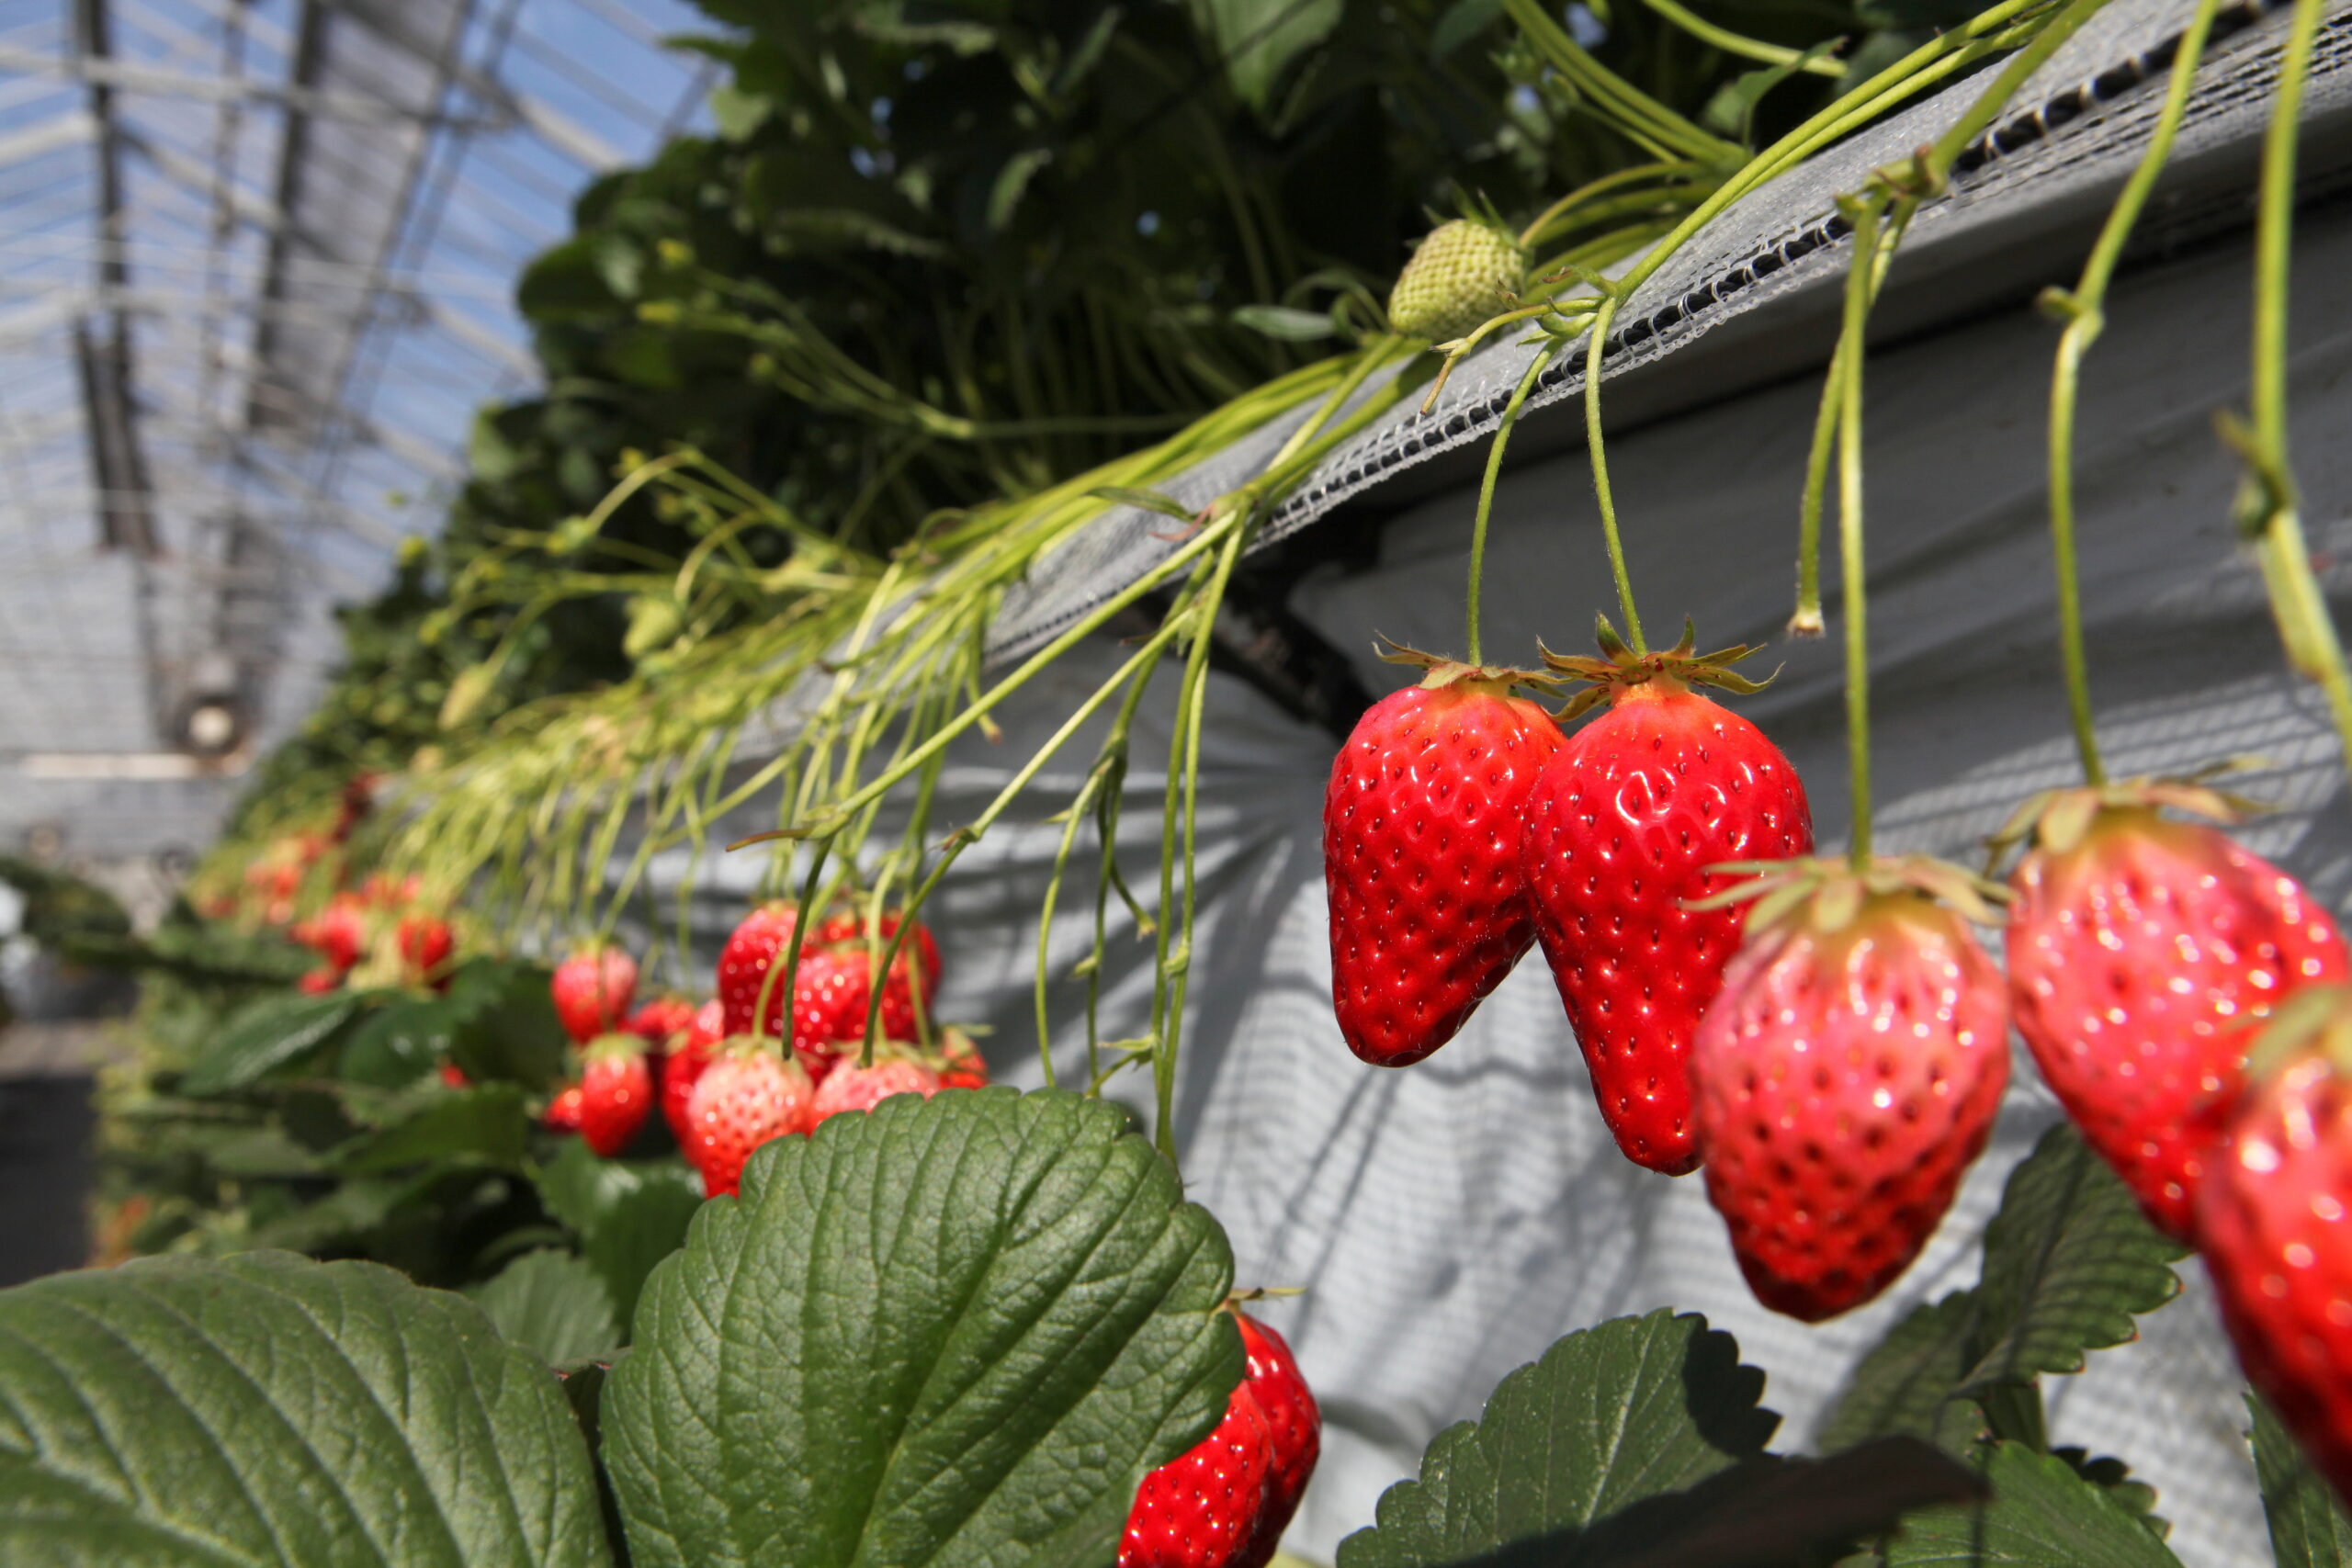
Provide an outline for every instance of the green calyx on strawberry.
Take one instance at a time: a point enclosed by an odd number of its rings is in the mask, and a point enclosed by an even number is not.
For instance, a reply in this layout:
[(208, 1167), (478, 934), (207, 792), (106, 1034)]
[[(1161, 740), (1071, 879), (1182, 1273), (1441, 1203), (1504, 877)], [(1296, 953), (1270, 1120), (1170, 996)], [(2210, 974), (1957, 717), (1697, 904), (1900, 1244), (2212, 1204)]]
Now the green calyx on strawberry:
[(1510, 694), (1530, 672), (1464, 664), (1394, 648), (1384, 657), (1425, 670), (1421, 683), (1390, 694), (1365, 712), (1334, 761), (1324, 807), (1324, 859), (1329, 918), (1335, 1011), (1348, 1046), (1374, 1066), (1401, 1066), (1422, 1059), (1447, 1042), (1532, 945), (1535, 932), (1519, 858), (1526, 801), (1541, 769), (1563, 741), (1557, 727), (1539, 703)]
[(1245, 1375), (1230, 1395), (1225, 1417), (1206, 1439), (1144, 1478), (1130, 1513), (1117, 1559), (1118, 1568), (1263, 1568), (1272, 1558), (1319, 1456), (1320, 1415), (1283, 1336), (1228, 1305), (1242, 1337)]
[(2257, 1032), (2302, 989), (2347, 977), (2347, 950), (2330, 915), (2292, 879), (2206, 822), (2183, 822), (2160, 815), (2165, 807), (2228, 824), (2256, 807), (2196, 778), (2140, 780), (2040, 794), (1994, 839), (1995, 850), (2030, 837), (2032, 844), (2011, 875), (2016, 896), (2006, 940), (2013, 1014), (2043, 1077), (2091, 1145), (2132, 1190), (2153, 1223), (2178, 1239), (2193, 1241), (2197, 1190), (2243, 1082), (2245, 1056)]
[(1802, 856), (1813, 848), (1809, 804), (1793, 765), (1757, 727), (1706, 697), (1698, 687), (1752, 693), (1758, 686), (1728, 669), (1753, 650), (1736, 647), (1701, 656), (1688, 623), (1679, 645), (1662, 653), (1635, 655), (1601, 618), (1599, 659), (1544, 656), (1555, 674), (1594, 682), (1566, 706), (1565, 719), (1608, 703), (1608, 710), (1567, 736), (1528, 798), (1521, 864), (1543, 950), (1611, 1132), (1628, 1159), (1666, 1175), (1684, 1175), (1698, 1165), (1688, 1060), (1692, 1038), (1740, 942), (1739, 917), (1709, 898), (1727, 886), (1721, 863)]
[(1748, 679), (1730, 668), (1759, 650), (1755, 646), (1735, 645), (1702, 654), (1696, 651), (1695, 626), (1688, 617), (1679, 642), (1665, 652), (1635, 653), (1604, 615), (1597, 616), (1596, 636), (1601, 657), (1559, 655), (1543, 649), (1547, 683), (1590, 682), (1555, 716), (1565, 725), (1606, 702), (1615, 702), (1640, 687), (1652, 686), (1669, 691), (1708, 686), (1743, 695), (1761, 692), (1769, 682)]
[(1860, 871), (1835, 860), (1801, 860), (1761, 870), (1718, 902), (1764, 895), (1691, 1046), (1694, 1117), (1709, 1199), (1725, 1223), (1736, 1256), (1759, 1303), (1805, 1321), (1820, 1321), (1871, 1301), (1896, 1279), (1926, 1245), (1987, 1138), (2007, 1078), (2007, 1001), (2004, 977), (1967, 925), (1993, 915), (1991, 893), (1959, 868), (1916, 857), (1875, 862)]
[(2352, 987), (2310, 987), (2282, 1007), (2252, 1054), (2249, 1086), (2230, 1117), (2195, 1200), (2197, 1241), (2246, 1379), (2271, 1403), (2340, 1502), (2352, 1502), (2352, 1235), (2347, 1235), (2347, 1211), (2352, 1211)]
[(1530, 259), (1514, 236), (1491, 216), (1482, 215), (1441, 222), (1424, 237), (1400, 273), (1388, 299), (1389, 326), (1398, 334), (1442, 344), (1464, 336), (1490, 319), (1516, 307)]

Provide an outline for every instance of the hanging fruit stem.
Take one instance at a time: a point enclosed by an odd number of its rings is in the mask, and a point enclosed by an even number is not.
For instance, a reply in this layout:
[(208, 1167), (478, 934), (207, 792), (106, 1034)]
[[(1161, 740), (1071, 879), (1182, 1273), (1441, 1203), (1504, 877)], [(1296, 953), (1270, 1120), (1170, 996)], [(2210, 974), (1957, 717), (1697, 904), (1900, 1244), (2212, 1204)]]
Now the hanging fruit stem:
[(1584, 389), (1585, 417), (1590, 471), (1610, 564), (1629, 644), (1635, 655), (1645, 655), (1647, 650), (1623, 554), (1606, 459), (1600, 412), (1601, 361), (1604, 344), (1622, 296), (1609, 298), (1598, 313), (1588, 333)]
[(2300, 109), (2323, 6), (2319, 0), (2297, 0), (2283, 52), (2263, 153), (2255, 251), (2256, 290), (2249, 425), (2224, 420), (2222, 433), (2239, 451), (2246, 468), (2236, 507), (2240, 533), (2254, 544), (2289, 660), (2297, 671), (2321, 686), (2338, 734), (2348, 775), (2352, 773), (2352, 678), (2326, 601), (2311, 564), (2288, 453), (2287, 346), (2295, 174)]
[(1528, 396), (1556, 351), (1549, 344), (1541, 349), (1527, 367), (1499, 421), (1492, 440), (1475, 512), (1466, 599), (1466, 661), (1473, 665), (1482, 665), (1481, 609), (1484, 552), (1494, 496), (1507, 443)]
[(2081, 360), (2104, 329), (2104, 299), (2127, 242), (2170, 154), (2220, 1), (2202, 0), (2181, 38), (2160, 114), (2142, 159), (2113, 206), (2074, 291), (2049, 290), (2044, 304), (2065, 321), (2053, 368), (2049, 430), (2049, 485), (2052, 551), (2058, 589), (2062, 655), (2071, 722), (2086, 782), (2096, 786), (2107, 781), (2097, 740), (2083, 628), (2075, 539), (2074, 445)]
[(1839, 530), (1844, 609), (1851, 826), (1849, 857), (1857, 872), (1868, 870), (1871, 854), (1871, 797), (1866, 586), (1863, 547), (1861, 429), (1863, 342), (1872, 295), (1873, 259), (1878, 254), (1884, 197), (1874, 192), (1840, 203), (1854, 230), (1853, 258), (1847, 283), (1838, 421)]

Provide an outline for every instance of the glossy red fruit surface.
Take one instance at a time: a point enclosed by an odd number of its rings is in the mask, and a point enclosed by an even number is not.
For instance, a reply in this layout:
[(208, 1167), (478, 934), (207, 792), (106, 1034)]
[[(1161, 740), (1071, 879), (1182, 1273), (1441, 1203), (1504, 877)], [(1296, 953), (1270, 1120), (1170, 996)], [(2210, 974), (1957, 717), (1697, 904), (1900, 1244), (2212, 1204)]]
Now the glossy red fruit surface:
[(1804, 908), (1762, 929), (1732, 962), (1720, 998), (1700, 1023), (1690, 1063), (1708, 1198), (1725, 1222), (1736, 1256), (1758, 1300), (1804, 1322), (1828, 1318), (1872, 1299), (1909, 1266), (1948, 1210), (1964, 1172), (1984, 1148), (2007, 1077), (2004, 979), (1955, 912), (1916, 893), (1871, 894), (1845, 923), (1822, 931)]
[(718, 1043), (726, 1037), (721, 1006), (715, 998), (698, 1007), (687, 1030), (673, 1042), (660, 1068), (662, 1109), (665, 1119), (683, 1147), (687, 1133), (686, 1108), (693, 1088), (707, 1066)]
[(1452, 666), (1434, 671), (1428, 683), (1393, 694), (1367, 710), (1335, 760), (1324, 807), (1324, 855), (1336, 1014), (1350, 1049), (1373, 1066), (1399, 1066), (1419, 1061), (1449, 1041), (1531, 946), (1535, 933), (1520, 860), (1522, 818), (1537, 774), (1562, 742), (1557, 726), (1537, 704), (1508, 695), (1508, 685)]
[(1236, 1392), (1219, 1426), (1201, 1444), (1146, 1476), (1131, 1510), (1118, 1557), (1118, 1568), (1254, 1568), (1250, 1554), (1272, 1469), (1271, 1438), (1263, 1415), (1244, 1382)]
[(735, 1040), (723, 1046), (697, 1080), (686, 1104), (687, 1131), (681, 1140), (685, 1156), (702, 1176), (707, 1197), (736, 1192), (744, 1163), (755, 1149), (777, 1137), (805, 1134), (814, 1126), (814, 1087), (805, 1070), (771, 1042)]
[[(2311, 1050), (2295, 1056), (2252, 1086), (2225, 1128), (2197, 1194), (2196, 1228), (2224, 1323), (2247, 1379), (2270, 1403), (2341, 1502), (2352, 1506), (2352, 1083), (2324, 1051)], [(2352, 1023), (2352, 993), (2331, 996), (2339, 1032)]]
[(1272, 1559), (1319, 1455), (1320, 1415), (1282, 1337), (1237, 1312), (1246, 1356), (1244, 1378), (1232, 1393), (1225, 1416), (1205, 1440), (1146, 1477), (1131, 1510), (1118, 1561), (1120, 1568), (1261, 1568)]
[(872, 1066), (859, 1067), (854, 1053), (841, 1059), (817, 1087), (814, 1101), (814, 1119), (820, 1121), (847, 1111), (867, 1111), (885, 1099), (896, 1094), (915, 1093), (928, 1099), (942, 1088), (938, 1075), (916, 1062), (901, 1058), (877, 1059)]
[(605, 1033), (617, 1031), (632, 1007), (638, 969), (633, 958), (615, 947), (577, 952), (557, 966), (549, 987), (559, 1020), (573, 1042), (582, 1045)]
[(584, 1093), (580, 1084), (571, 1084), (560, 1089), (553, 1098), (542, 1114), (542, 1124), (550, 1130), (561, 1132), (576, 1132), (580, 1130), (584, 1108)]
[(442, 979), (454, 950), (454, 938), (447, 922), (435, 916), (413, 914), (403, 917), (397, 927), (396, 942), (406, 977), (415, 983), (427, 983)]
[(2242, 1084), (2243, 1060), (2255, 1034), (2287, 998), (2306, 986), (2346, 978), (2346, 950), (2332, 919), (2293, 879), (2208, 825), (2167, 820), (2148, 809), (2101, 809), (2065, 848), (2036, 847), (2018, 866), (2006, 946), (2014, 1018), (2045, 1079), (2091, 1145), (2125, 1180), (2154, 1224), (2179, 1239), (2192, 1239), (2194, 1193)]
[(1243, 1314), (1236, 1313), (1246, 1353), (1245, 1384), (1256, 1399), (1268, 1427), (1272, 1462), (1265, 1505), (1257, 1525), (1253, 1548), (1263, 1550), (1257, 1562), (1270, 1560), (1294, 1514), (1318, 1460), (1320, 1449), (1320, 1411), (1283, 1337)]
[(694, 1026), (698, 1005), (684, 997), (668, 994), (641, 1002), (622, 1024), (623, 1031), (637, 1036), (657, 1050), (667, 1050), (673, 1041)]
[(1736, 880), (1706, 869), (1729, 862), (1782, 860), (1811, 852), (1809, 805), (1793, 766), (1755, 725), (1676, 680), (1656, 680), (1613, 689), (1609, 708), (1570, 737), (1532, 791), (1522, 856), (1538, 937), (1589, 1072), (1600, 1108), (1622, 1151), (1638, 1165), (1668, 1174), (1685, 1174), (1699, 1163), (1691, 1111), (1689, 1058), (1693, 1036), (1740, 942), (1741, 909), (1687, 908)]
[(582, 1068), (579, 1129), (585, 1142), (598, 1156), (616, 1157), (629, 1145), (653, 1108), (655, 1090), (646, 1054), (634, 1037), (628, 1037), (631, 1049), (617, 1047), (617, 1037), (609, 1037), (591, 1051)]

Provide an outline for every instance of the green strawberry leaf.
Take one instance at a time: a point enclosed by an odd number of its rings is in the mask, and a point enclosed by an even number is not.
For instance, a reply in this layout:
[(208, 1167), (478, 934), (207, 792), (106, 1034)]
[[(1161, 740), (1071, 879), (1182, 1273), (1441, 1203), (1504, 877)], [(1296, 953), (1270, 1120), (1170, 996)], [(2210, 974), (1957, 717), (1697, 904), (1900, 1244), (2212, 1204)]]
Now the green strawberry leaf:
[(1906, 1517), (1883, 1554), (1887, 1568), (2178, 1568), (2178, 1561), (2139, 1515), (2078, 1474), (2065, 1460), (2011, 1441), (1989, 1444), (1983, 1467), (1992, 1496), (1982, 1504), (1927, 1508)]
[(1934, 1303), (1923, 1303), (1895, 1325), (1857, 1366), (1839, 1402), (1818, 1433), (1817, 1445), (1824, 1452), (1834, 1452), (1874, 1437), (1905, 1434), (1934, 1439), (1943, 1411), (1975, 1360), (1971, 1348), (1979, 1335), (1981, 1314), (1975, 1291), (1958, 1291)]
[(319, 996), (280, 993), (263, 998), (233, 1014), (203, 1050), (179, 1082), (178, 1092), (198, 1098), (228, 1093), (251, 1085), (270, 1073), (315, 1055), (358, 1011), (360, 994), (340, 991)]
[(2345, 1568), (2352, 1563), (2352, 1521), (2327, 1485), (2309, 1466), (2296, 1443), (2267, 1403), (2249, 1392), (2246, 1402), (2253, 1417), (2252, 1446), (2277, 1568)]
[(525, 1253), (490, 1280), (468, 1292), (506, 1340), (534, 1352), (551, 1366), (611, 1356), (621, 1339), (605, 1286), (596, 1271), (577, 1257), (551, 1248)]
[(1275, 89), (1293, 61), (1325, 39), (1341, 19), (1343, 0), (1188, 0), (1188, 7), (1208, 50), (1222, 62), (1227, 80), (1236, 96), (1261, 115), (1267, 112)]
[(505, 1168), (520, 1168), (526, 1145), (529, 1125), (521, 1091), (510, 1084), (493, 1085), (440, 1096), (400, 1122), (364, 1136), (338, 1153), (335, 1163), (344, 1170), (356, 1173), (385, 1172), (431, 1161), (461, 1160)]
[(1213, 1428), (1242, 1371), (1238, 1333), (1219, 1308), (1231, 1285), (1231, 1251), (1207, 1212), (1183, 1201), (1176, 1172), (1111, 1107), (1068, 1093), (985, 1089), (886, 1101), (870, 1115), (831, 1118), (813, 1135), (770, 1142), (747, 1165), (741, 1197), (703, 1205), (684, 1250), (657, 1268), (638, 1307), (636, 1346), (608, 1379), (601, 1411), (605, 1451), (638, 1568), (737, 1568), (756, 1562), (821, 1568), (949, 1562), (1109, 1564), (1140, 1479)]
[(583, 1236), (582, 1256), (607, 1289), (616, 1322), (626, 1330), (632, 1321), (643, 1287), (655, 1267), (684, 1245), (692, 1219), (704, 1201), (699, 1179), (685, 1170), (671, 1169), (648, 1176), (639, 1185), (621, 1196)]
[(61, 1274), (0, 1292), (0, 1561), (28, 1568), (100, 1562), (148, 1568), (222, 1568), (222, 1564), (430, 1568), (593, 1568), (609, 1562), (587, 1450), (558, 1383), (531, 1355), (501, 1342), (481, 1312), (458, 1296), (419, 1289), (381, 1267), (254, 1252), (224, 1260), (149, 1259), (107, 1270)]
[(1976, 1502), (1986, 1495), (1983, 1480), (1961, 1461), (1913, 1438), (1882, 1438), (1826, 1459), (1786, 1459), (1769, 1455), (1743, 1461), (1687, 1489), (1646, 1497), (1585, 1529), (1575, 1528), (1518, 1541), (1476, 1559), (1479, 1568), (1553, 1568), (1568, 1562), (1579, 1568), (1757, 1568), (1763, 1564), (1826, 1563), (1860, 1540), (1884, 1535), (1908, 1512), (1924, 1506)]
[(2169, 1537), (2170, 1522), (2154, 1511), (2159, 1496), (2153, 1485), (2132, 1479), (2129, 1464), (2112, 1456), (2094, 1456), (2081, 1447), (2068, 1446), (2052, 1450), (2052, 1454), (2068, 1463), (2082, 1479), (2100, 1488), (2108, 1496), (2134, 1515), (2161, 1540)]
[(549, 1089), (562, 1077), (568, 1066), (569, 1043), (553, 1007), (546, 969), (482, 959), (460, 966), (452, 978), (448, 998), (455, 1018), (449, 1042), (449, 1057), (474, 1083), (510, 1082), (529, 1089)]
[(1739, 1362), (1736, 1343), (1699, 1316), (1658, 1311), (1643, 1317), (1616, 1319), (1568, 1336), (1498, 1383), (1479, 1422), (1458, 1424), (1439, 1434), (1424, 1455), (1418, 1478), (1393, 1485), (1379, 1501), (1376, 1524), (1340, 1542), (1338, 1568), (1407, 1568), (1452, 1563), (1532, 1538), (1584, 1529), (1647, 1497), (1682, 1489), (1760, 1453), (1780, 1418), (1758, 1405), (1765, 1375)]
[(385, 1089), (403, 1089), (427, 1073), (447, 1055), (458, 1015), (448, 999), (405, 998), (374, 1012), (356, 1025), (343, 1046), (338, 1073), (345, 1081)]
[(1985, 1230), (1983, 1274), (1975, 1292), (1984, 1313), (1986, 1337), (1961, 1392), (1977, 1393), (1996, 1383), (2027, 1382), (2042, 1373), (2074, 1373), (2083, 1369), (2086, 1351), (2120, 1345), (2136, 1337), (2135, 1315), (2161, 1307), (2179, 1292), (2180, 1283), (2170, 1266), (2189, 1250), (2164, 1236), (2144, 1218), (2127, 1187), (2082, 1141), (2070, 1125), (2062, 1124), (2044, 1135), (2032, 1155), (2010, 1174), (1999, 1211)]
[(2186, 1253), (2147, 1224), (2125, 1186), (2064, 1123), (2050, 1132), (2008, 1178), (2000, 1209), (1987, 1227), (1979, 1284), (1913, 1310), (1860, 1363), (1819, 1437), (1820, 1447), (1830, 1451), (1872, 1437), (1904, 1433), (1936, 1440), (1959, 1452), (1973, 1442), (1984, 1420), (1973, 1406), (1986, 1406), (2002, 1434), (2040, 1441), (2038, 1375), (2080, 1371), (2086, 1351), (2120, 1345), (2135, 1337), (2134, 1316), (2169, 1302), (2180, 1289), (2170, 1264)]

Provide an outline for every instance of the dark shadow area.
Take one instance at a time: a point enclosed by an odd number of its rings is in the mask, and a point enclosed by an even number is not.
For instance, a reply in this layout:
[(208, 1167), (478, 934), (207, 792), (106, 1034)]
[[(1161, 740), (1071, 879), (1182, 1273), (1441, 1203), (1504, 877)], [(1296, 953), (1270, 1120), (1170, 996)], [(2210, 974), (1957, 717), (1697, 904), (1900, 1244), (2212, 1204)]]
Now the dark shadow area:
[(93, 1179), (94, 1080), (85, 1074), (0, 1079), (0, 1191), (7, 1194), (7, 1219), (0, 1227), (0, 1287), (11, 1286), (51, 1272), (83, 1267), (89, 1256), (87, 1201)]

